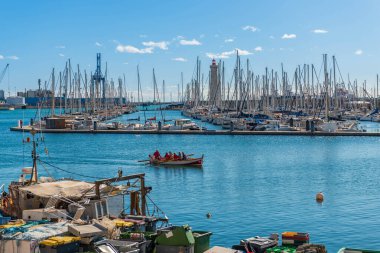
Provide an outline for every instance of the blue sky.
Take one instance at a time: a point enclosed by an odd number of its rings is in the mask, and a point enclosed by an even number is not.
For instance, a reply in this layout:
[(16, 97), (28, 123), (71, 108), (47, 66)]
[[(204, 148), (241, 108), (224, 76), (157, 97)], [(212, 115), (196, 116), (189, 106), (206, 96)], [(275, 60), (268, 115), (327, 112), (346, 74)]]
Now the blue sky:
[[(177, 1), (179, 0), (157, 1), (71, 0), (61, 1), (23, 1), (13, 0), (1, 2), (0, 13), (2, 27), (0, 33), (0, 71), (4, 68), (6, 63), (10, 63), (9, 83), (12, 91), (33, 88), (37, 88), (37, 78), (48, 79), (52, 68), (62, 70), (66, 61), (69, 57), (74, 65), (78, 64), (88, 71), (94, 71), (97, 51), (102, 53), (103, 62), (107, 61), (110, 77), (116, 78), (125, 74), (128, 90), (136, 90), (136, 65), (140, 66), (143, 89), (148, 93), (152, 86), (152, 70), (154, 66), (160, 85), (164, 78), (168, 87), (177, 85), (180, 81), (180, 72), (184, 73), (185, 82), (190, 80), (194, 70), (197, 55), (202, 61), (202, 70), (206, 73), (212, 57), (223, 57), (227, 68), (227, 80), (231, 76), (234, 60), (234, 50), (240, 49), (244, 60), (248, 57), (256, 73), (263, 73), (266, 66), (279, 70), (281, 62), (290, 73), (298, 64), (313, 63), (320, 67), (323, 52), (336, 56), (343, 75), (374, 83), (378, 71), (380, 52), (380, 32), (379, 25), (380, 1), (372, 0), (341, 0), (333, 1), (323, 0), (313, 1), (299, 0), (225, 1), (209, 0)], [(7, 89), (8, 77), (0, 85), (0, 89)]]

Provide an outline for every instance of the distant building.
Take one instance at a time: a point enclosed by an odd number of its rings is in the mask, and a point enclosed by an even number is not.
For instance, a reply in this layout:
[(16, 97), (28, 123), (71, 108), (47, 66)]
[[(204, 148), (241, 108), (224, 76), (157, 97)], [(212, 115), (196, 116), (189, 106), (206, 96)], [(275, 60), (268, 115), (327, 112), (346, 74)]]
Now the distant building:
[(0, 90), (0, 100), (5, 100), (5, 94), (4, 90)]
[(17, 92), (17, 96), (20, 97), (25, 97), (25, 92)]
[(24, 97), (16, 96), (13, 96), (6, 98), (6, 103), (9, 105), (25, 105), (25, 99)]
[(51, 90), (29, 90), (27, 91), (26, 92), (25, 97), (30, 98), (34, 98), (51, 97), (51, 93), (52, 94)]
[(26, 93), (26, 97), (30, 98), (39, 97), (38, 94), (39, 94), (38, 90), (28, 90)]
[(212, 63), (210, 66), (210, 73), (211, 71), (209, 86), (209, 98), (210, 104), (216, 106), (220, 106), (221, 100), (221, 87), (219, 78), (218, 73), (218, 66), (216, 63), (215, 58), (214, 60), (213, 58)]

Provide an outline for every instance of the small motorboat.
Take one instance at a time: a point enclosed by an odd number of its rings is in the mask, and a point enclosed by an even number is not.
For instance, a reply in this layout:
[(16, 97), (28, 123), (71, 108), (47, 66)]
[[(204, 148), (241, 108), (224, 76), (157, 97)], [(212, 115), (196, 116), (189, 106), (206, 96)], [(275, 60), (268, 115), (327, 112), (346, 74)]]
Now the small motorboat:
[(342, 248), (337, 252), (340, 253), (379, 253), (380, 251), (380, 250), (376, 250), (360, 249), (346, 248)]
[(149, 155), (149, 162), (151, 165), (160, 166), (195, 166), (202, 167), (203, 165), (203, 163), (204, 155), (198, 158), (191, 158), (187, 157), (186, 159), (177, 159), (171, 158), (173, 159), (168, 159), (162, 158), (164, 159), (157, 159), (153, 157), (155, 156)]

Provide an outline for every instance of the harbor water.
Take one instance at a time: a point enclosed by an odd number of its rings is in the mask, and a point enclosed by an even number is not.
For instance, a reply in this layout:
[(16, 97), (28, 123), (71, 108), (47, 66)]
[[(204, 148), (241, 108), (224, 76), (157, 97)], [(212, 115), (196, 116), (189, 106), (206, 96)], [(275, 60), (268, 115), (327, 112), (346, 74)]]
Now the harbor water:
[[(146, 173), (147, 184), (153, 187), (151, 197), (167, 215), (173, 224), (188, 224), (197, 230), (213, 231), (212, 245), (230, 246), (239, 243), (240, 239), (258, 235), (264, 236), (285, 231), (309, 232), (313, 243), (325, 243), (329, 252), (336, 252), (340, 247), (380, 248), (380, 219), (377, 212), (380, 208), (380, 158), (379, 153), (380, 139), (375, 137), (320, 137), (298, 136), (219, 136), (197, 135), (157, 135), (45, 134), (45, 143), (40, 145), (41, 159), (71, 173), (49, 167), (39, 167), (40, 176), (69, 177), (88, 180), (94, 180), (83, 176), (108, 177), (116, 176), (119, 168), (123, 168), (123, 174)], [(29, 144), (21, 142), (30, 134), (8, 131), (20, 118), (27, 122), (36, 114), (36, 110), (16, 110), (14, 111), (0, 111), (0, 148), (1, 152), (0, 167), (0, 184), (7, 184), (19, 176), (22, 167), (31, 165), (31, 148)], [(156, 149), (163, 151), (181, 151), (205, 156), (204, 168), (159, 168), (137, 163)], [(139, 112), (140, 117), (161, 117), (159, 112)], [(320, 191), (324, 193), (325, 201), (321, 204), (316, 203), (315, 196)], [(167, 118), (179, 116), (179, 112), (165, 111)], [(124, 119), (130, 117), (134, 119), (136, 115), (123, 115)], [(211, 218), (206, 217), (207, 212), (212, 214)], [(371, 128), (375, 128), (371, 123), (367, 123)]]

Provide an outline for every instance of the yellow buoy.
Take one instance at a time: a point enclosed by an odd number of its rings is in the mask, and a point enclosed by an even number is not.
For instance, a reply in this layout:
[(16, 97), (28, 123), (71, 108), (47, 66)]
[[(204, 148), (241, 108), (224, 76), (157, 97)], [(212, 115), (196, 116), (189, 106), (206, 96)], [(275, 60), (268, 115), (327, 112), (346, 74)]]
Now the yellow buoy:
[(324, 194), (321, 192), (320, 192), (316, 194), (316, 200), (318, 203), (322, 203), (324, 200)]

